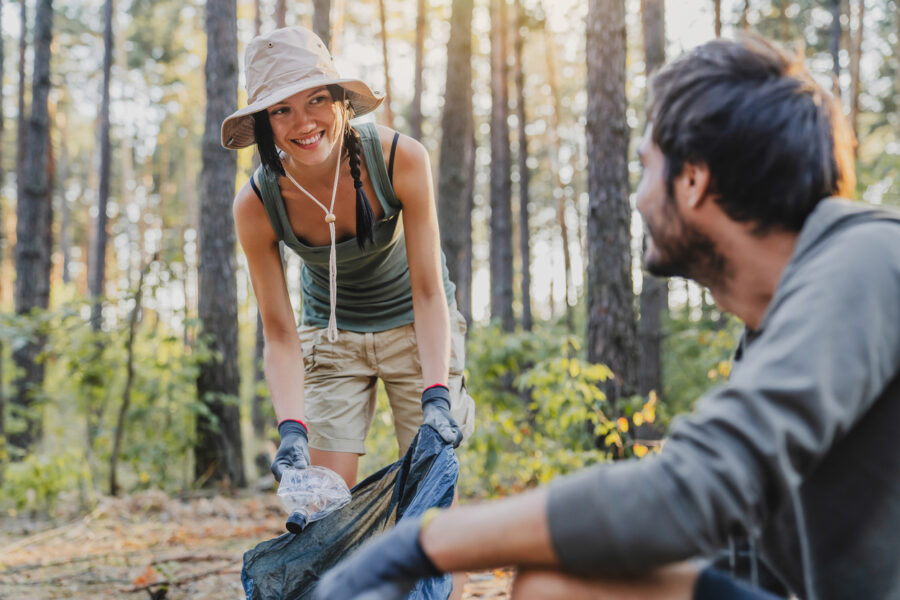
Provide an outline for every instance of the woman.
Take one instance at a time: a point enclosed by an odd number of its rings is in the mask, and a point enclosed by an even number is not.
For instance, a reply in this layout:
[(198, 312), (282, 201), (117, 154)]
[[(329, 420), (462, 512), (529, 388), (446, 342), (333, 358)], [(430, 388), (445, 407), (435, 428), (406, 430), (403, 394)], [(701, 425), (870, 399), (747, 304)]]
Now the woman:
[[(264, 368), (276, 413), (281, 442), (271, 469), (278, 480), (284, 468), (304, 468), (311, 463), (335, 470), (352, 487), (374, 409), (377, 378), (384, 382), (392, 409), (400, 454), (404, 453), (422, 422), (433, 426), (445, 441), (457, 445), (473, 430), (473, 403), (465, 389), (462, 376), (465, 322), (457, 310), (440, 247), (429, 159), (424, 147), (415, 140), (371, 124), (351, 126), (348, 119), (374, 110), (383, 100), (361, 81), (339, 77), (326, 46), (310, 30), (287, 27), (253, 39), (247, 49), (245, 60), (249, 105), (228, 117), (222, 125), (222, 144), (235, 150), (256, 143), (262, 165), (235, 197), (234, 214), (238, 238), (246, 255), (265, 333)], [(278, 247), (281, 241), (302, 257), (302, 325), (296, 329)]]

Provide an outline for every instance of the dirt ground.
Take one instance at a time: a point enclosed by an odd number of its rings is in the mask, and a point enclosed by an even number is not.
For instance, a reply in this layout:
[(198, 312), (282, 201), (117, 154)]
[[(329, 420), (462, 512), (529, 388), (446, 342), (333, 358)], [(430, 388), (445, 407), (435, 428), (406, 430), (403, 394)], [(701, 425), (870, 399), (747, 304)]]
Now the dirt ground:
[[(231, 498), (217, 497), (186, 500), (170, 499), (165, 493), (149, 491), (122, 498), (104, 498), (92, 513), (58, 525), (7, 516), (0, 517), (0, 599), (9, 600), (148, 598), (160, 600), (244, 598), (240, 577), (243, 553), (261, 541), (277, 536), (283, 531), (284, 516), (274, 494)], [(512, 574), (506, 571), (471, 573), (464, 592), (464, 599), (508, 599)]]

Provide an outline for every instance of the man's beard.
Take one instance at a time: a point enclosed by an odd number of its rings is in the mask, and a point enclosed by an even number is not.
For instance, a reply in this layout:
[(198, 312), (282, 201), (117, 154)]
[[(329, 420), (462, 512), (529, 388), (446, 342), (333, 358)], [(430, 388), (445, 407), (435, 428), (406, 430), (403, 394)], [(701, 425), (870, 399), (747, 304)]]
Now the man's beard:
[(674, 199), (670, 199), (671, 203), (667, 202), (664, 218), (668, 220), (668, 227), (660, 227), (666, 231), (656, 231), (656, 236), (649, 223), (644, 222), (655, 249), (655, 255), (647, 255), (644, 262), (648, 273), (658, 277), (683, 277), (692, 279), (710, 288), (719, 287), (727, 278), (727, 266), (725, 258), (717, 249), (710, 237), (686, 222), (674, 207)]

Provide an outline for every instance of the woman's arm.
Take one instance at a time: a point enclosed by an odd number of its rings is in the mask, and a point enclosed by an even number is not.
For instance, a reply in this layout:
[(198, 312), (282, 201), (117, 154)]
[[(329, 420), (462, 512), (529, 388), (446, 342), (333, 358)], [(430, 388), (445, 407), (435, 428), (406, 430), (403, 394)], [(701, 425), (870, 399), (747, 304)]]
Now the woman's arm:
[[(393, 184), (396, 196), (401, 203), (413, 302), (415, 330), (422, 367), (423, 385), (447, 384), (450, 352), (450, 328), (448, 307), (443, 283), (439, 232), (430, 162), (426, 149), (414, 139), (401, 135), (396, 149)], [(386, 129), (380, 129), (389, 146), (394, 133)]]
[(297, 419), (305, 422), (305, 406), (303, 388), (303, 380), (302, 355), (276, 237), (267, 216), (264, 206), (248, 182), (238, 193), (234, 201), (233, 210), (237, 234), (247, 259), (252, 283), (257, 300), (265, 334), (264, 368), (268, 385), (278, 421)]

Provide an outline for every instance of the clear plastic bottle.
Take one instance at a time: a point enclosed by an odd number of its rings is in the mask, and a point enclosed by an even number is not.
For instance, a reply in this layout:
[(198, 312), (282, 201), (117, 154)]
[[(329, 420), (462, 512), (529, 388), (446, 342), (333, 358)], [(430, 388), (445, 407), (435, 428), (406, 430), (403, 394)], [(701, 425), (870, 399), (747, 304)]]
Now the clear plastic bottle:
[(286, 523), (286, 530), (297, 535), (311, 522), (318, 520), (348, 504), (352, 498), (344, 480), (335, 472), (323, 467), (311, 466), (304, 469), (287, 469), (283, 471), (281, 481), (277, 493), (284, 507), (290, 515)]

